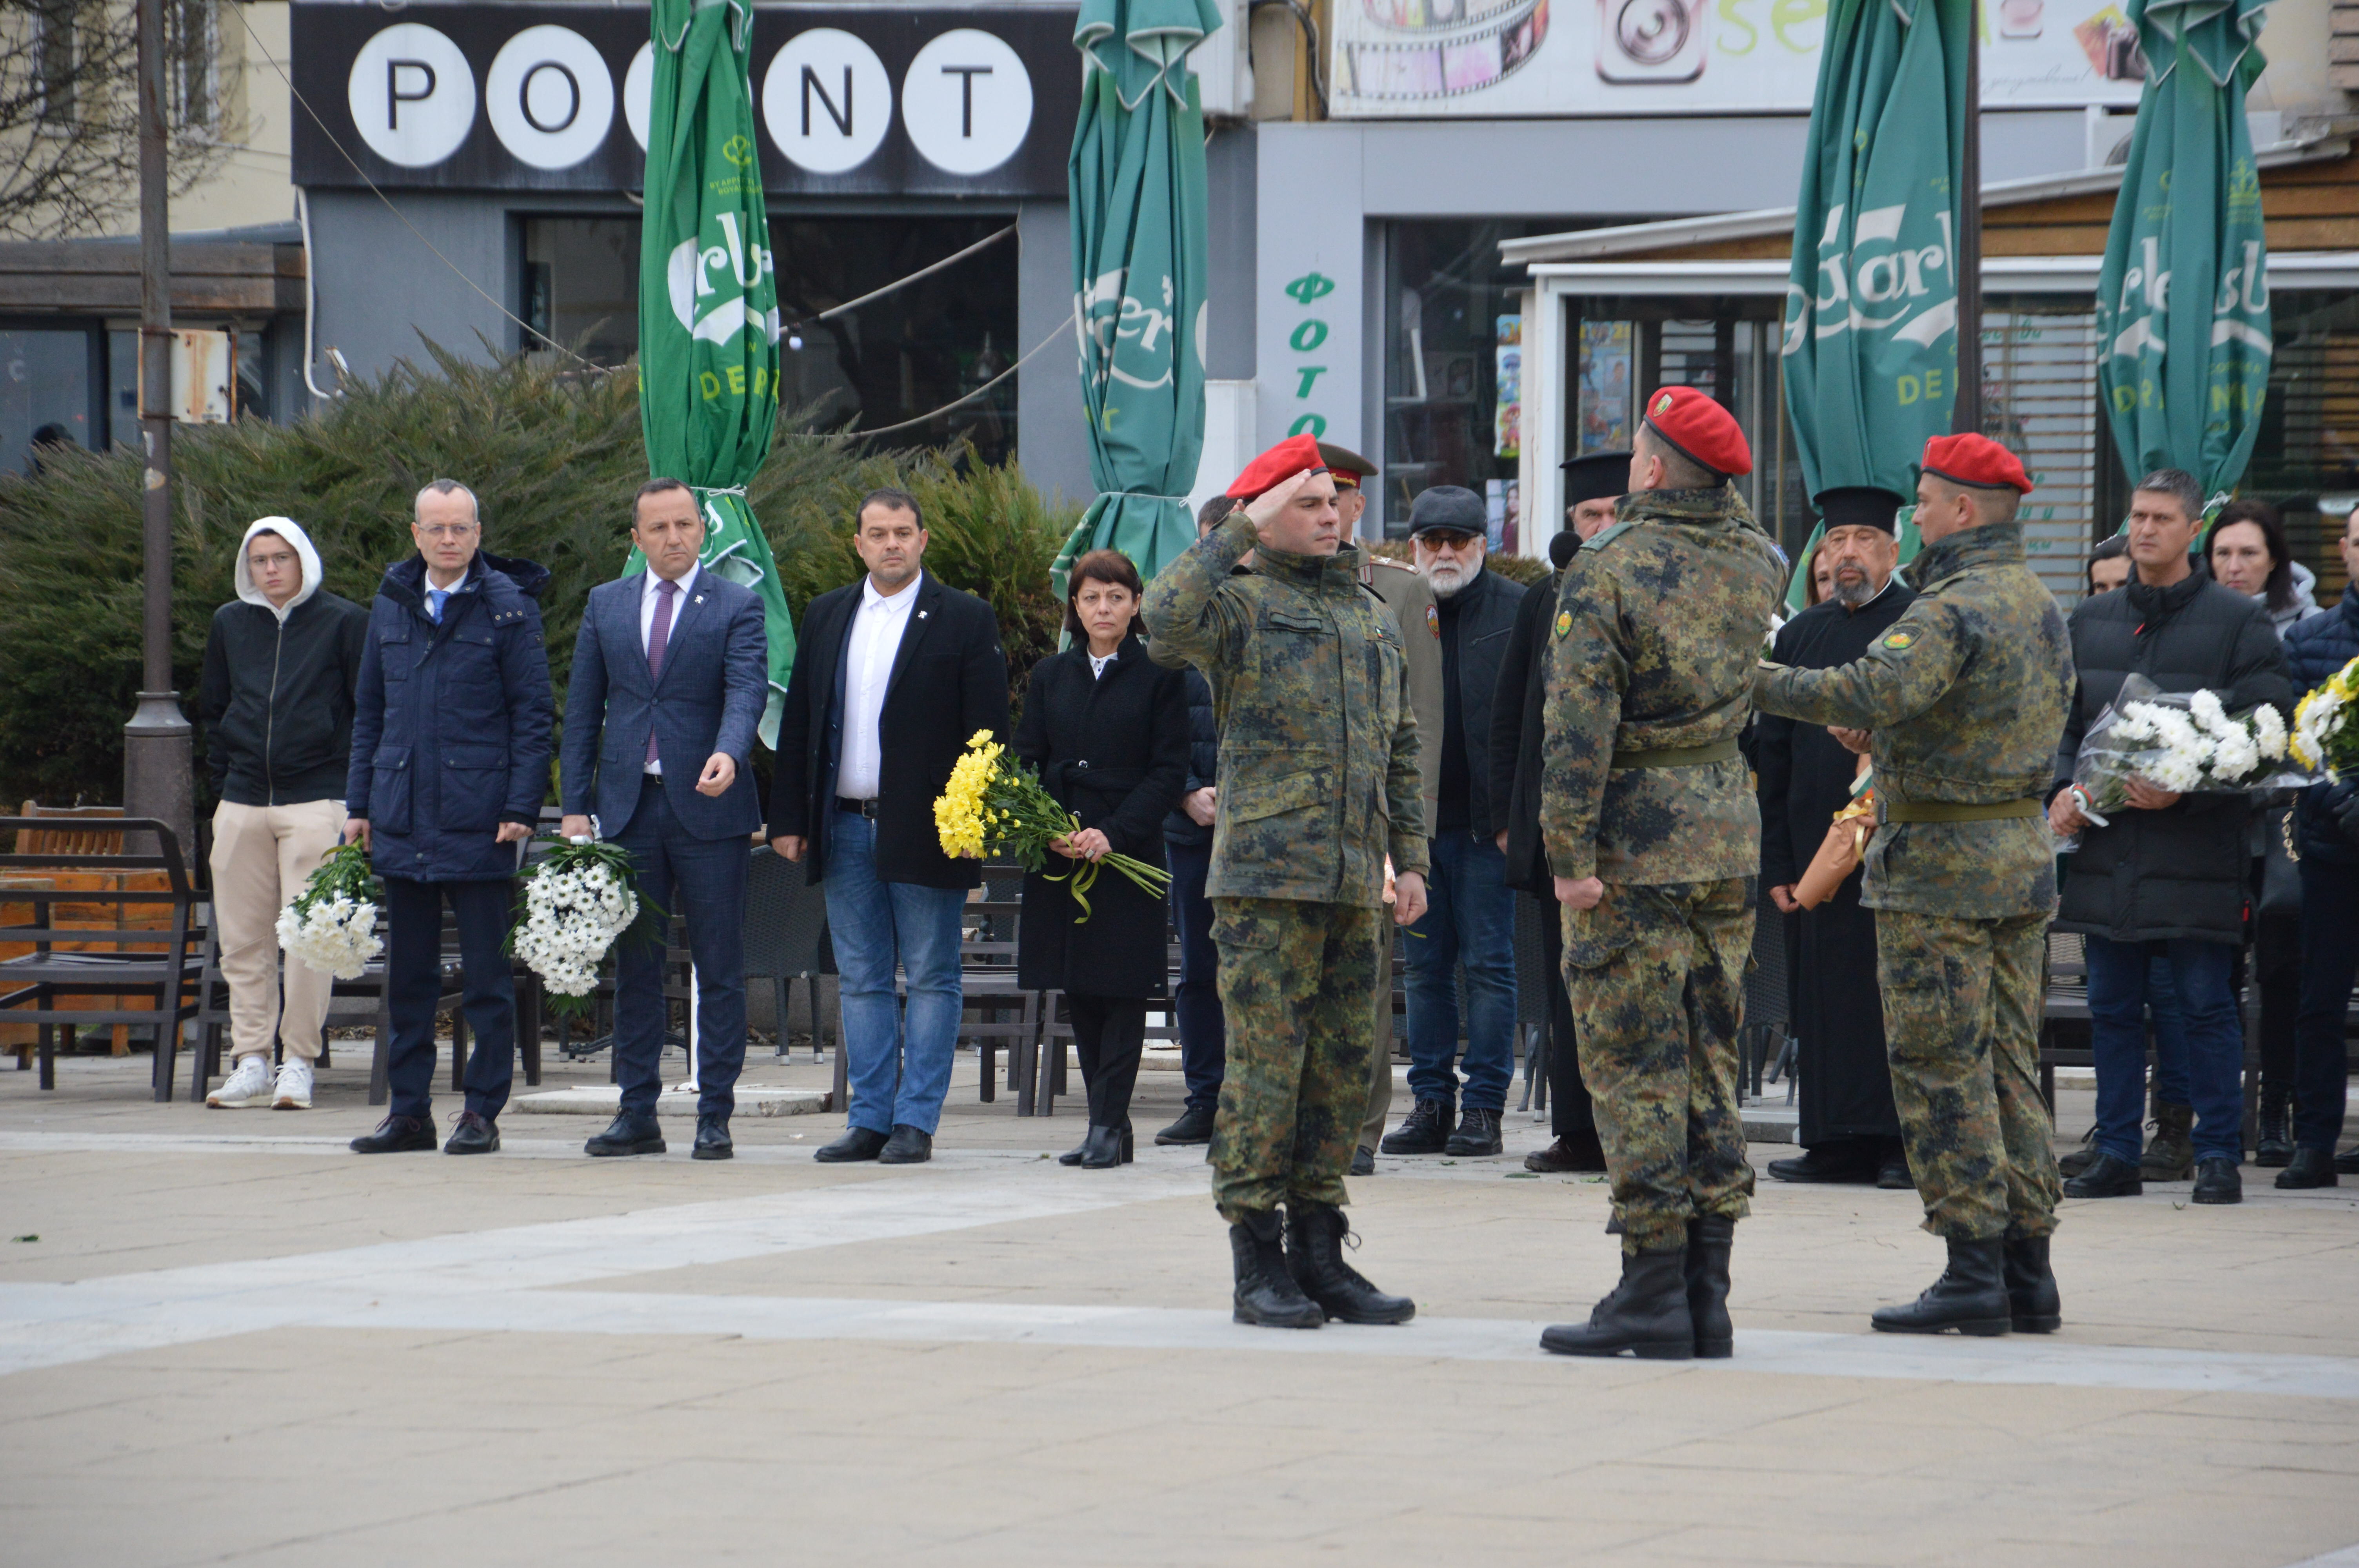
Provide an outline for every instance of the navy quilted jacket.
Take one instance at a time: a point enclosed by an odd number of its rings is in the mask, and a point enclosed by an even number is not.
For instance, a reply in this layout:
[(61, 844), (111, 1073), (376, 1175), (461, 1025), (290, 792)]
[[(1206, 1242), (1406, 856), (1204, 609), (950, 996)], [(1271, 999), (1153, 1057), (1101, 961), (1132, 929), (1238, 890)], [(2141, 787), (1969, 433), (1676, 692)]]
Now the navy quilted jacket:
[[(2285, 631), (2284, 644), (2298, 695), (2308, 693), (2359, 655), (2359, 592), (2346, 589), (2337, 607), (2299, 622)], [(2346, 796), (2359, 783), (2347, 779), (2339, 784), (2314, 786), (2304, 792), (2299, 804), (2300, 850), (2304, 860), (2315, 857), (2326, 863), (2359, 867), (2359, 847), (2343, 836), (2327, 807), (2330, 792)]]

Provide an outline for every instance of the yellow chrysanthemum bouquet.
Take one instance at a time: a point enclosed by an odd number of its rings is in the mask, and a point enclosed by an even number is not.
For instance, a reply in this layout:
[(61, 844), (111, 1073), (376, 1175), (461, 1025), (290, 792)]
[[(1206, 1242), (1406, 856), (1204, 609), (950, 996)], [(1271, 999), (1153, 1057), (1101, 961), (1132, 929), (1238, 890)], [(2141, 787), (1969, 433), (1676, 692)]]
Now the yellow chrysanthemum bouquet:
[[(999, 856), (1014, 860), (1036, 873), (1043, 869), (1054, 842), (1081, 830), (1082, 823), (1055, 801), (1032, 772), (1006, 753), (987, 730), (972, 736), (933, 811), (943, 852), (953, 857)], [(1124, 854), (1109, 853), (1095, 860), (1075, 860), (1070, 871), (1049, 881), (1071, 880), (1071, 891), (1085, 922), (1092, 912), (1086, 894), (1103, 868), (1112, 867), (1153, 896), (1163, 898), (1169, 883), (1169, 871)]]
[(2299, 762), (2311, 769), (2322, 768), (2335, 777), (2359, 771), (2359, 659), (2354, 660), (2299, 701), (2289, 748)]

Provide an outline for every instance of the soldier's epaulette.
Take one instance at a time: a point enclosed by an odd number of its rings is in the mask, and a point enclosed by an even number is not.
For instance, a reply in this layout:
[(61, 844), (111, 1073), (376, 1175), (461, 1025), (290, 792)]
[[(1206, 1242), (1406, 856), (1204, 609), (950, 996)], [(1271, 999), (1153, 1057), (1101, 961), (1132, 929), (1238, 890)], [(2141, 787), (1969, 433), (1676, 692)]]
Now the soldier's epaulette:
[(1634, 527), (1636, 520), (1618, 521), (1588, 540), (1582, 546), (1583, 550), (1601, 550)]
[(1971, 574), (1970, 570), (1961, 570), (1935, 581), (1917, 590), (1921, 596), (1933, 594), (1950, 584), (1962, 579)]

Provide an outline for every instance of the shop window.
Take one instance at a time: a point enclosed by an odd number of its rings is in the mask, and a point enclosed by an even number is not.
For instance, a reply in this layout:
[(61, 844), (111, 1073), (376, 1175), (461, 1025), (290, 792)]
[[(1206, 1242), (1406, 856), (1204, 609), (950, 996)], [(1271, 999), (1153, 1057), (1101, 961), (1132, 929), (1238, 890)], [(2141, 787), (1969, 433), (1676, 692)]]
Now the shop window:
[(2274, 290), (2271, 300), (2275, 346), (2267, 403), (2242, 491), (2279, 506), (2294, 556), (2316, 574), (2319, 602), (2332, 603), (2346, 585), (2337, 543), (2359, 498), (2359, 297), (2346, 292)]
[(93, 330), (82, 330), (0, 329), (0, 468), (20, 474), (37, 470), (44, 449), (64, 445), (91, 448), (93, 419)]
[(2085, 560), (2095, 539), (2114, 530), (2105, 524), (2116, 488), (2106, 470), (2117, 465), (2109, 434), (2101, 426), (2096, 380), (2097, 334), (2093, 313), (2080, 302), (1986, 295), (1983, 318), (1984, 433), (2016, 452), (2035, 485), (2020, 507), (2027, 559), (2043, 582), (2068, 606), (2077, 601), (2085, 585)]

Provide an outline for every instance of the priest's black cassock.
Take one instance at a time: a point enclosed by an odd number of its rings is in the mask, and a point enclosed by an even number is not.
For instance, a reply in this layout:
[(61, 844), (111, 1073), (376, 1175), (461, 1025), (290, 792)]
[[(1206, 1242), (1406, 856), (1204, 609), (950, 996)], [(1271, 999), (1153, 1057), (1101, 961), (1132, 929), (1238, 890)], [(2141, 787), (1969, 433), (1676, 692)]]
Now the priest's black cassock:
[[(1875, 913), (1861, 906), (1862, 871), (1855, 869), (1832, 897), (1813, 910), (1788, 917), (1791, 1021), (1798, 1042), (1799, 1143), (1810, 1148), (1855, 1139), (1897, 1139), (1900, 1132), (1893, 1098), (1877, 981)], [(1765, 888), (1796, 883), (1823, 842), (1832, 816), (1847, 803), (1858, 760), (1822, 727), (1763, 714), (1757, 717), (1755, 746), (1763, 838), (1761, 878)], [(1774, 659), (1798, 668), (1833, 668), (1857, 660), (1897, 620), (1916, 595), (1896, 577), (1879, 596), (1854, 611), (1830, 600), (1803, 611), (1781, 629), (1775, 642)]]

